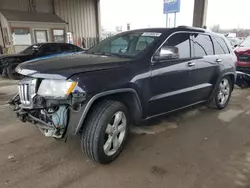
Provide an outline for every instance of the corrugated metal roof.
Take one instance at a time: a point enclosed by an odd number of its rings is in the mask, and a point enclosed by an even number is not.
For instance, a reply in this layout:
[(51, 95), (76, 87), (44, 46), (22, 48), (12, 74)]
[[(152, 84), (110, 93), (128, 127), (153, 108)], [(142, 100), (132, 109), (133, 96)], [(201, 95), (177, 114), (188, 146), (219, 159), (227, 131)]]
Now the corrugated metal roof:
[(0, 11), (3, 15), (8, 21), (12, 21), (29, 22), (38, 22), (55, 23), (66, 23), (65, 21), (56, 15), (55, 14), (45, 13), (30, 12), (26, 11), (7, 10), (0, 10)]

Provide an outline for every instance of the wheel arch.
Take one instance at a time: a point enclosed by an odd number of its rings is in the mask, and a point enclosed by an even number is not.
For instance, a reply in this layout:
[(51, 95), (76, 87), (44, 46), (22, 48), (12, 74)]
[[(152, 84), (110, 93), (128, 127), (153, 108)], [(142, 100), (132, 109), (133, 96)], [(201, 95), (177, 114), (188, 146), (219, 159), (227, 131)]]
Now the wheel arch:
[(217, 80), (212, 92), (209, 98), (210, 99), (211, 99), (216, 91), (217, 88), (220, 83), (220, 82), (222, 79), (223, 78), (227, 76), (231, 79), (232, 83), (232, 91), (234, 88), (234, 84), (236, 80), (236, 73), (232, 72), (227, 72), (223, 74), (222, 74)]
[(75, 135), (80, 132), (80, 131), (84, 125), (85, 120), (87, 117), (92, 107), (99, 102), (103, 100), (117, 100), (123, 102), (128, 108), (131, 116), (133, 123), (137, 124), (141, 122), (142, 116), (142, 107), (140, 99), (137, 92), (134, 89), (130, 88), (123, 88), (121, 89), (111, 90), (96, 94), (89, 100), (81, 116), (78, 124), (75, 130)]

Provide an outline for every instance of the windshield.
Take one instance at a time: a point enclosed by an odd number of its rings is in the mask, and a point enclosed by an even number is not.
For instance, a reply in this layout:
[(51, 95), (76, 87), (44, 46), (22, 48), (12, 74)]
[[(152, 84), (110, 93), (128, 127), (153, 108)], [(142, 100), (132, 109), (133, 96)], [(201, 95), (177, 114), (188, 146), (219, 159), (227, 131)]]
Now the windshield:
[(28, 47), (24, 50), (20, 52), (20, 54), (31, 55), (32, 55), (39, 49), (41, 45), (32, 45)]
[(148, 46), (158, 40), (162, 33), (156, 32), (130, 32), (128, 33), (124, 33), (110, 37), (102, 41), (98, 44), (91, 48), (87, 53), (93, 54), (110, 55), (115, 55), (123, 57), (134, 57), (136, 56), (150, 47)]
[(250, 36), (246, 38), (240, 45), (242, 47), (250, 47)]

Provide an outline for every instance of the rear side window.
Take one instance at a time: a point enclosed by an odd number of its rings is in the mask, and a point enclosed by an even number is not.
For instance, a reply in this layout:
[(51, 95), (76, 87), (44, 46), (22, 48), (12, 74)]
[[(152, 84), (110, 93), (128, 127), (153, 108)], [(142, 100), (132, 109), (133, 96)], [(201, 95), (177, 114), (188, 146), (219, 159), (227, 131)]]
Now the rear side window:
[(190, 37), (189, 33), (177, 33), (170, 37), (163, 46), (168, 46), (177, 47), (179, 52), (179, 58), (190, 58), (191, 56), (190, 41)]
[(48, 45), (44, 45), (41, 49), (41, 53), (45, 55), (53, 54), (58, 53), (59, 53), (59, 49), (57, 44), (46, 44)]
[(223, 38), (217, 37), (213, 37), (214, 44), (215, 54), (217, 55), (226, 54), (230, 54), (230, 52), (226, 43)]
[(79, 47), (74, 45), (71, 45), (74, 52), (79, 52), (84, 50)]
[(194, 47), (194, 56), (197, 57), (201, 57), (210, 55), (214, 55), (213, 46), (212, 40), (211, 40), (210, 36), (202, 34), (198, 34), (194, 33), (192, 39)]
[(61, 52), (72, 52), (73, 50), (71, 45), (66, 44), (62, 44), (61, 46), (60, 44)]

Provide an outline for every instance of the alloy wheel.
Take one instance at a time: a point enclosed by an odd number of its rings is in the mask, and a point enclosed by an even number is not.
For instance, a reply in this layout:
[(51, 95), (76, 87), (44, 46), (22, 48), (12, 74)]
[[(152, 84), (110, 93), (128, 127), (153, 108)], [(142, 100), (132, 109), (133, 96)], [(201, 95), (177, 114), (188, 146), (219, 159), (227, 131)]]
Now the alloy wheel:
[(222, 79), (222, 80), (219, 86), (218, 100), (220, 104), (221, 105), (225, 105), (223, 104), (227, 103), (228, 99), (229, 99), (230, 93), (231, 90), (229, 81), (226, 78)]
[(115, 154), (119, 149), (125, 138), (126, 131), (127, 125), (127, 119), (125, 113), (121, 111), (119, 111), (115, 113), (111, 120), (108, 124), (105, 133), (105, 142), (103, 146), (104, 152), (107, 156), (111, 156)]

